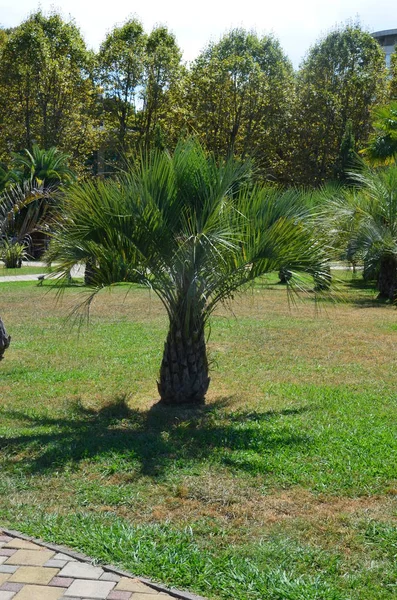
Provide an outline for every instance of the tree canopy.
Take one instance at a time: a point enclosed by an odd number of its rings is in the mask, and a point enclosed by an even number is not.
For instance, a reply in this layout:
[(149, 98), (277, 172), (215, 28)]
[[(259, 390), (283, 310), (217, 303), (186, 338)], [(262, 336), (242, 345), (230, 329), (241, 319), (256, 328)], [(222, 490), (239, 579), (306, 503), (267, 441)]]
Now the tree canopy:
[(46, 15), (39, 9), (14, 29), (0, 29), (0, 189), (13, 152), (32, 151), (34, 144), (47, 151), (54, 146), (71, 157), (71, 165), (79, 176), (89, 173), (107, 176), (123, 167), (125, 158), (139, 160), (139, 155), (153, 147), (173, 150), (181, 136), (193, 134), (198, 137), (206, 149), (223, 158), (233, 156), (239, 160), (253, 159), (256, 179), (315, 187), (330, 179), (343, 180), (352, 158), (367, 146), (372, 129), (371, 111), (395, 96), (397, 54), (392, 55), (390, 77), (386, 76), (384, 54), (377, 41), (357, 24), (351, 23), (330, 32), (311, 48), (297, 73), (293, 72), (292, 66), (274, 35), (262, 35), (239, 28), (230, 30), (217, 41), (210, 42), (191, 64), (183, 64), (181, 51), (172, 32), (162, 24), (147, 32), (138, 18), (131, 18), (108, 33), (97, 53), (87, 51), (83, 38), (73, 21), (65, 21), (56, 11)]
[(288, 112), (293, 94), (293, 76), (292, 65), (283, 52), (278, 41), (272, 36), (259, 37), (256, 33), (234, 28), (217, 43), (210, 43), (193, 64), (187, 79), (184, 100), (186, 104), (185, 115), (185, 126), (199, 137), (206, 148), (220, 156), (233, 155), (240, 158), (255, 157), (258, 167), (265, 173), (280, 172), (287, 133)]
[(376, 40), (357, 25), (349, 24), (330, 33), (311, 48), (299, 71), (297, 78), (297, 99), (294, 116), (295, 128), (293, 156), (292, 160), (296, 173), (296, 182), (318, 184), (332, 178), (340, 151), (342, 140), (349, 122), (355, 142), (355, 150), (359, 150), (366, 144), (371, 128), (371, 109), (385, 99), (386, 87), (386, 73), (384, 53)]
[(25, 148), (31, 150), (34, 142), (45, 149), (55, 146), (69, 154), (80, 169), (87, 156), (95, 147), (96, 125), (93, 108), (96, 101), (96, 93), (90, 73), (92, 65), (91, 56), (87, 49), (78, 29), (72, 22), (64, 22), (56, 12), (46, 17), (42, 12), (38, 11), (17, 27), (10, 31), (0, 49), (0, 107), (2, 134), (0, 138), (0, 156), (8, 162), (10, 150), (17, 152)]

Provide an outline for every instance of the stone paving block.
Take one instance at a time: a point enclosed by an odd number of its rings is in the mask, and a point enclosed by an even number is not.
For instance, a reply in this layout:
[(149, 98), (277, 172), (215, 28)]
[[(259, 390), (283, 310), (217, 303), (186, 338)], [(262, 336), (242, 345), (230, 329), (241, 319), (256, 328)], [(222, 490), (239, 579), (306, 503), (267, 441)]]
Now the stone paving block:
[(121, 580), (121, 576), (109, 572), (105, 572), (102, 576), (101, 574), (100, 580), (111, 581), (118, 582)]
[(11, 591), (15, 593), (19, 591), (23, 588), (23, 584), (15, 583), (11, 583), (7, 582), (0, 586), (0, 590), (5, 591)]
[(60, 569), (64, 567), (67, 563), (68, 562), (64, 560), (60, 560), (52, 559), (50, 560), (44, 564), (44, 567), (55, 567)]
[(59, 569), (54, 568), (36, 567), (28, 566), (18, 568), (16, 572), (9, 577), (9, 582), (21, 583), (25, 583), (39, 585), (45, 585), (49, 583), (58, 573)]
[(100, 600), (105, 600), (110, 592), (114, 588), (115, 584), (114, 582), (87, 580), (80, 579), (74, 581), (64, 594), (65, 598), (69, 598), (75, 596), (79, 596), (85, 598)]
[(5, 535), (0, 535), (0, 542), (8, 542), (12, 540), (13, 538), (9, 536)]
[(0, 573), (0, 585), (1, 585), (7, 581), (8, 581), (11, 575), (12, 574), (6, 573)]
[(139, 593), (150, 594), (156, 594), (157, 592), (148, 586), (144, 584), (137, 579), (130, 579), (123, 576), (120, 581), (115, 588), (116, 591), (127, 591)]
[(18, 568), (18, 566), (4, 565), (0, 565), (0, 573), (14, 573)]
[(11, 556), (17, 552), (17, 550), (16, 549), (12, 549), (8, 548), (9, 549), (3, 548), (1, 548), (0, 551), (0, 556)]
[(92, 564), (74, 562), (70, 562), (57, 574), (61, 577), (63, 576), (68, 577), (86, 579), (99, 579), (104, 572), (102, 568), (98, 567), (94, 567)]
[(4, 556), (0, 556), (0, 565), (4, 563), (7, 559), (9, 557)]
[(30, 550), (18, 549), (4, 564), (16, 565), (31, 566), (42, 566), (56, 554), (53, 551), (45, 550), (35, 551), (37, 550)]
[(13, 539), (4, 545), (5, 548), (19, 549), (34, 550), (40, 550), (44, 549), (40, 546), (31, 542), (16, 538)]
[(15, 592), (5, 591), (0, 591), (0, 600), (10, 600), (15, 596)]
[(77, 562), (76, 559), (73, 558), (65, 554), (61, 553), (56, 553), (54, 557), (55, 560), (64, 560), (68, 562), (74, 561), (72, 562)]
[(132, 600), (164, 600), (171, 599), (169, 600), (175, 600), (175, 598), (173, 599), (170, 596), (156, 593), (154, 590), (151, 591), (154, 592), (149, 594), (145, 593), (133, 593), (131, 599)]
[(14, 596), (13, 600), (58, 600), (62, 595), (63, 589), (59, 588), (44, 586), (26, 585)]
[(131, 600), (132, 596), (132, 592), (120, 591), (113, 591), (108, 595), (107, 600)]
[(50, 581), (49, 585), (53, 586), (64, 587), (62, 588), (67, 588), (73, 583), (74, 579), (72, 578), (60, 577), (56, 576)]

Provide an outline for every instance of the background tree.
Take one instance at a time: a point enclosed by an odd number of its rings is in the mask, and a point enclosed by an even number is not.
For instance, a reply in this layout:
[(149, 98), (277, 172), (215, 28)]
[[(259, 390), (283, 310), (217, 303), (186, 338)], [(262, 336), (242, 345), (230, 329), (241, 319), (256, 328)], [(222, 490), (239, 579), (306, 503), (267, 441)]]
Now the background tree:
[(174, 36), (163, 26), (156, 27), (148, 36), (144, 31), (141, 23), (135, 19), (126, 22), (123, 26), (115, 28), (107, 37), (100, 49), (98, 60), (97, 78), (103, 90), (104, 123), (106, 134), (107, 158), (117, 161), (129, 154), (136, 155), (142, 149), (148, 150), (154, 144), (165, 143), (166, 130), (170, 122), (168, 115), (171, 104), (170, 88), (177, 82), (180, 70), (181, 53)]
[(8, 187), (3, 192), (0, 198), (0, 256), (7, 266), (13, 268), (20, 267), (27, 255), (34, 257), (40, 256), (44, 251), (46, 236), (56, 203), (55, 190), (50, 187), (44, 188), (42, 183), (30, 179), (19, 183), (15, 183)]
[(355, 150), (356, 145), (355, 142), (355, 138), (353, 132), (353, 128), (352, 121), (349, 119), (346, 124), (345, 132), (342, 138), (339, 153), (334, 166), (334, 177), (342, 182), (346, 182), (349, 178), (348, 174), (360, 160), (360, 159)]
[(125, 154), (130, 146), (135, 144), (139, 127), (138, 111), (141, 103), (140, 95), (144, 76), (144, 62), (147, 37), (139, 20), (133, 19), (126, 22), (120, 27), (115, 27), (107, 36), (100, 48), (98, 56), (97, 79), (103, 91), (103, 98), (105, 125), (108, 137), (108, 145), (113, 146), (118, 155)]
[(207, 157), (201, 147), (193, 140), (178, 144), (174, 156), (156, 151), (136, 169), (115, 181), (108, 180), (88, 183), (70, 189), (65, 200), (63, 217), (53, 236), (49, 259), (59, 263), (57, 269), (65, 278), (76, 261), (91, 259), (93, 293), (116, 282), (137, 281), (153, 289), (163, 303), (169, 318), (169, 331), (165, 345), (158, 386), (162, 401), (170, 404), (202, 402), (208, 389), (209, 379), (205, 337), (205, 325), (217, 304), (231, 297), (236, 289), (263, 274), (286, 265), (293, 272), (298, 269), (317, 274), (321, 278), (324, 255), (322, 244), (316, 244), (303, 220), (304, 211), (298, 216), (296, 192), (282, 192), (274, 187), (251, 187), (246, 184), (246, 167), (231, 160), (218, 166), (213, 156)]
[(397, 101), (397, 50), (396, 50), (392, 53), (391, 57), (390, 68), (390, 99), (393, 101)]
[(75, 166), (80, 168), (95, 146), (97, 133), (94, 112), (96, 97), (96, 91), (90, 75), (91, 59), (77, 27), (72, 23), (66, 23), (56, 12), (46, 17), (39, 11), (31, 16), (19, 26), (10, 31), (4, 44), (0, 46), (0, 113), (1, 117), (0, 154), (5, 161), (9, 161), (10, 151), (18, 152), (25, 148), (31, 150), (34, 143), (45, 149), (55, 146), (69, 154)]
[(144, 62), (144, 78), (142, 90), (142, 122), (141, 129), (143, 140), (143, 145), (147, 151), (153, 145), (160, 147), (165, 144), (167, 125), (172, 104), (172, 89), (176, 84), (181, 74), (181, 52), (176, 42), (175, 36), (166, 29), (163, 25), (154, 29), (147, 38)]
[(384, 53), (375, 39), (368, 33), (362, 30), (359, 25), (349, 24), (332, 32), (311, 48), (297, 76), (297, 99), (294, 109), (294, 133), (291, 139), (294, 145), (291, 162), (291, 171), (296, 182), (317, 185), (333, 177), (336, 163), (348, 122), (351, 121), (351, 132), (355, 140), (355, 151), (359, 151), (367, 142), (371, 127), (370, 112), (374, 105), (384, 100), (386, 89), (386, 75)]
[(21, 261), (26, 254), (37, 259), (42, 254), (48, 242), (48, 238), (51, 222), (57, 209), (57, 200), (60, 190), (76, 180), (76, 175), (68, 166), (69, 157), (55, 148), (44, 151), (34, 144), (32, 152), (26, 150), (21, 154), (13, 154), (11, 166), (5, 177), (6, 182), (5, 189), (0, 197), (0, 232), (3, 236), (3, 251), (9, 258), (6, 262), (8, 266), (21, 266)]
[(293, 91), (293, 74), (291, 64), (283, 53), (277, 40), (270, 36), (258, 37), (254, 32), (247, 32), (242, 29), (234, 29), (227, 34), (217, 43), (210, 43), (194, 63), (187, 81), (185, 126), (196, 133), (208, 149), (223, 157), (231, 155), (242, 158), (255, 157), (257, 166), (265, 174), (272, 173), (279, 175), (283, 168), (285, 143), (288, 138), (288, 119)]

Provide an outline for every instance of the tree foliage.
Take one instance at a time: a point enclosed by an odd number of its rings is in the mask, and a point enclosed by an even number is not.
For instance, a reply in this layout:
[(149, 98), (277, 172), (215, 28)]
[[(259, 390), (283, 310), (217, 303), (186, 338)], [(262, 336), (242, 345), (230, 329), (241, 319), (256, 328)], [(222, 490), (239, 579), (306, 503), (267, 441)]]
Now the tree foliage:
[(193, 64), (191, 71), (187, 79), (183, 100), (186, 104), (184, 118), (184, 123), (187, 128), (197, 134), (206, 148), (220, 156), (255, 157), (258, 166), (265, 175), (273, 172), (279, 174), (283, 169), (283, 154), (288, 131), (288, 116), (293, 90), (292, 66), (282, 51), (278, 41), (272, 36), (259, 37), (253, 32), (248, 32), (242, 29), (234, 29), (227, 34), (217, 43), (210, 43)]
[(351, 121), (351, 132), (355, 140), (355, 151), (359, 150), (366, 144), (371, 128), (370, 112), (374, 105), (383, 101), (386, 88), (386, 75), (384, 53), (376, 40), (357, 25), (349, 24), (330, 33), (311, 48), (297, 76), (297, 98), (294, 114), (295, 132), (293, 137), (294, 145), (292, 157), (292, 166), (295, 181), (317, 185), (332, 177), (348, 122)]
[(169, 106), (167, 102), (168, 90), (176, 78), (180, 67), (181, 53), (172, 34), (163, 26), (156, 27), (148, 36), (144, 31), (143, 27), (139, 20), (132, 19), (111, 31), (101, 46), (98, 57), (97, 79), (103, 90), (104, 122), (107, 133), (109, 147), (114, 149), (117, 155), (127, 155), (131, 150), (135, 151), (143, 147), (147, 149), (155, 142), (156, 131), (160, 127)]
[(391, 54), (390, 69), (390, 87), (389, 92), (390, 96), (390, 100), (397, 101), (397, 49)]
[(55, 146), (68, 153), (79, 167), (94, 147), (96, 135), (94, 113), (96, 93), (90, 74), (91, 58), (77, 27), (72, 23), (64, 22), (58, 14), (54, 13), (46, 17), (39, 10), (17, 27), (9, 32), (6, 40), (0, 47), (0, 110), (1, 118), (0, 155), (8, 162), (10, 151), (20, 152), (24, 147), (30, 151), (35, 143), (45, 149)]

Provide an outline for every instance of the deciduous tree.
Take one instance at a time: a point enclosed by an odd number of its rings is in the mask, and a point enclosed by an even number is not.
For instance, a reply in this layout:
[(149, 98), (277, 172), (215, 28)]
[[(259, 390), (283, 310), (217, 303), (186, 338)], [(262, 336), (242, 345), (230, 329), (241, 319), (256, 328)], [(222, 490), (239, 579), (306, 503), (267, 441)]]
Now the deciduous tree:
[(103, 94), (105, 124), (108, 140), (108, 145), (115, 147), (117, 154), (125, 154), (130, 146), (135, 143), (139, 129), (139, 120), (138, 113), (141, 101), (140, 97), (144, 78), (144, 61), (147, 38), (140, 20), (130, 19), (121, 26), (115, 27), (107, 36), (100, 48), (98, 56), (97, 80), (102, 88)]
[(284, 152), (288, 135), (288, 125), (291, 100), (293, 95), (293, 77), (291, 64), (284, 54), (277, 40), (272, 36), (258, 37), (255, 33), (236, 28), (227, 34), (217, 43), (210, 43), (193, 64), (187, 83), (185, 125), (197, 134), (208, 149), (220, 156), (255, 157), (257, 165), (264, 175), (272, 173), (278, 175), (283, 171)]
[(11, 151), (19, 152), (26, 147), (30, 151), (35, 143), (45, 149), (55, 146), (71, 155), (74, 166), (81, 167), (95, 145), (95, 138), (97, 134), (96, 123), (93, 117), (96, 99), (96, 91), (90, 75), (91, 59), (78, 29), (72, 22), (66, 22), (56, 13), (46, 16), (40, 11), (32, 15), (23, 23), (9, 32), (5, 41), (0, 47), (0, 110), (1, 118), (0, 153), (4, 160), (9, 161)]
[(355, 140), (355, 151), (359, 150), (366, 144), (371, 128), (370, 110), (385, 98), (386, 88), (386, 75), (384, 53), (375, 39), (358, 25), (351, 24), (330, 33), (312, 47), (302, 65), (297, 77), (297, 99), (294, 112), (294, 134), (291, 139), (294, 145), (291, 167), (296, 182), (317, 185), (333, 177), (335, 165), (348, 122), (351, 121), (351, 132)]

